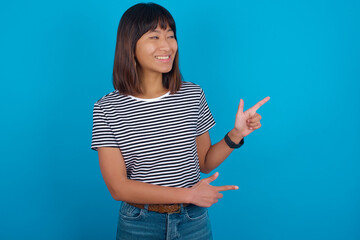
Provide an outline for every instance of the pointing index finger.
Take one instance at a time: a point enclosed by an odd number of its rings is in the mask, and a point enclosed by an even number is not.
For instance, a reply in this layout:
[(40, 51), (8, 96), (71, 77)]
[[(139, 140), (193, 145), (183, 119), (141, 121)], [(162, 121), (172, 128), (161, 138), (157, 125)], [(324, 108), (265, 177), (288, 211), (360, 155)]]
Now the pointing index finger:
[(219, 193), (220, 190), (221, 191), (236, 190), (238, 189), (238, 186), (232, 185), (226, 185), (222, 186), (215, 186), (215, 187)]
[(265, 98), (257, 103), (252, 107), (251, 106), (251, 110), (255, 112), (265, 103), (271, 98), (269, 96)]

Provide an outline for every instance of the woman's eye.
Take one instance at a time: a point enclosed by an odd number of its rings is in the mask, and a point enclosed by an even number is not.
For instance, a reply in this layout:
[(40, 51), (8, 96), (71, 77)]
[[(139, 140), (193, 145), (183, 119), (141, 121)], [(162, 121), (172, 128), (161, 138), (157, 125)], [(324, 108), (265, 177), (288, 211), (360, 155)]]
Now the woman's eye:
[(158, 36), (151, 36), (150, 39), (158, 39)]
[(169, 36), (169, 38), (176, 38), (173, 36)]

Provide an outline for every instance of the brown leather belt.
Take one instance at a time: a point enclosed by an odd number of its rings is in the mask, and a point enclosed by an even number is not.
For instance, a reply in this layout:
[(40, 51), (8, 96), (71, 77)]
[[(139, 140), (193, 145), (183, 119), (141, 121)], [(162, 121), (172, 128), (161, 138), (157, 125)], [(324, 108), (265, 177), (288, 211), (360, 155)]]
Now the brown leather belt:
[[(148, 209), (149, 211), (153, 211), (161, 213), (180, 213), (181, 205), (181, 204), (148, 204)], [(135, 207), (143, 209), (145, 208), (145, 204), (138, 204), (126, 202), (129, 204)], [(184, 207), (188, 206), (190, 204), (182, 204), (183, 206)]]

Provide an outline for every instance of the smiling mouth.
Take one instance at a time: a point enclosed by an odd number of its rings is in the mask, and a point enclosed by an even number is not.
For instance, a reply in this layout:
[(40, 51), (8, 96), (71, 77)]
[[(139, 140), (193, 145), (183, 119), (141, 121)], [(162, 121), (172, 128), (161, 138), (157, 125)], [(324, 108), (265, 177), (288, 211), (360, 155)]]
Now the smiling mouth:
[(166, 56), (155, 56), (156, 59), (162, 60), (166, 60), (170, 59), (170, 55)]

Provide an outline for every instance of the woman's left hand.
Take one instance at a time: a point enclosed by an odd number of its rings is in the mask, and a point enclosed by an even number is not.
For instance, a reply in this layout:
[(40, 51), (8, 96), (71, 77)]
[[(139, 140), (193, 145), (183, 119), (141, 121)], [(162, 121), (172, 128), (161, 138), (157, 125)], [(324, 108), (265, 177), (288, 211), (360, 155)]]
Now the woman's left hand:
[(270, 97), (266, 97), (253, 106), (244, 112), (243, 111), (244, 106), (244, 102), (241, 98), (240, 102), (236, 116), (234, 129), (237, 134), (243, 137), (247, 136), (255, 130), (260, 128), (261, 126), (260, 119), (262, 118), (260, 114), (256, 113), (257, 110), (265, 103), (270, 99)]

